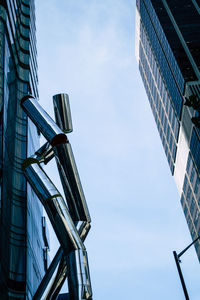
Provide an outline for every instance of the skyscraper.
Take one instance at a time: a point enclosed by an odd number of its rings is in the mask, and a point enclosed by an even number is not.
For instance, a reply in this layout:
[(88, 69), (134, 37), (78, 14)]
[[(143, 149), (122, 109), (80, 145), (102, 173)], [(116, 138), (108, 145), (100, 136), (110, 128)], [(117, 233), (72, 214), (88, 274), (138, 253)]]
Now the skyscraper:
[[(196, 0), (185, 0), (181, 1), (175, 0), (138, 0), (136, 14), (136, 55), (139, 65), (140, 72), (152, 110), (166, 155), (172, 175), (173, 175), (180, 195), (181, 202), (191, 235), (193, 240), (200, 235), (200, 119), (199, 115), (200, 109), (200, 2)], [(200, 261), (200, 241), (195, 243), (196, 252)]]
[(38, 97), (37, 82), (36, 42), (35, 33), (35, 15), (34, 0), (0, 0), (0, 112), (1, 116), (0, 121), (0, 173), (1, 177), (0, 186), (0, 226), (1, 230), (0, 239), (0, 299), (32, 299), (35, 291), (42, 278), (47, 267), (47, 257), (48, 239), (46, 233), (45, 220), (42, 216), (42, 206), (31, 188), (27, 183), (22, 171), (22, 163), (26, 157), (30, 156), (39, 145), (38, 131), (22, 109), (20, 105), (20, 100), (24, 95), (31, 94)]

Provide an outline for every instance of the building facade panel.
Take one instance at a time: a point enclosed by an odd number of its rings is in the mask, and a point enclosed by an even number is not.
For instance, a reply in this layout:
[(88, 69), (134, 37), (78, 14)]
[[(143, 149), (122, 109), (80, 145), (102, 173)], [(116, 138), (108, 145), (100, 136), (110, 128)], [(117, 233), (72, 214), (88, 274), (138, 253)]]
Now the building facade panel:
[[(169, 58), (171, 53), (167, 53), (168, 55), (165, 53), (160, 41), (159, 37), (164, 33), (160, 30), (159, 31), (158, 20), (155, 18), (150, 18), (149, 12), (148, 12), (145, 4), (143, 0), (141, 0), (140, 3), (140, 13), (142, 21), (143, 25), (144, 23), (145, 30), (149, 40), (150, 40), (153, 51), (160, 68), (160, 70), (168, 88), (171, 97), (174, 104), (175, 110), (180, 118), (182, 106), (183, 101), (179, 89), (180, 86), (180, 90), (183, 91), (184, 87), (184, 81), (181, 81), (182, 78), (180, 78), (180, 84), (178, 88), (175, 78), (171, 69), (167, 58)], [(178, 72), (177, 75), (179, 75)]]
[(0, 246), (0, 291), (1, 299), (32, 299), (38, 285), (45, 271), (45, 266), (43, 258), (43, 250), (45, 247), (42, 234), (42, 206), (33, 191), (27, 184), (21, 168), (22, 163), (27, 156), (34, 153), (35, 149), (39, 147), (39, 139), (37, 131), (34, 125), (28, 121), (26, 115), (21, 108), (20, 101), (23, 96), (31, 93), (35, 96), (38, 97), (37, 84), (37, 75), (35, 27), (35, 14), (34, 1), (30, 0), (9, 0), (5, 1), (0, 1), (0, 112), (1, 116), (0, 121), (0, 220), (1, 227)]
[[(200, 129), (197, 123), (194, 123), (193, 118), (199, 116), (200, 105), (187, 104), (188, 98), (195, 99), (197, 104), (200, 99), (200, 67), (199, 63), (200, 39), (200, 13), (197, 1), (184, 0), (180, 7), (180, 1), (162, 0), (138, 0), (136, 3), (139, 16), (139, 22), (137, 16), (137, 27), (139, 25), (137, 36), (138, 40), (136, 44), (138, 48), (136, 51), (139, 68), (161, 139), (171, 171), (174, 176), (178, 189), (181, 198), (181, 202), (192, 238), (195, 239), (200, 233), (200, 197), (199, 193), (200, 173)], [(200, 260), (200, 244), (198, 241), (195, 245), (197, 254)]]
[(149, 42), (145, 33), (143, 26), (141, 24), (141, 38), (140, 43), (139, 54), (140, 58), (139, 67), (147, 92), (148, 97), (151, 105), (154, 116), (158, 129), (163, 145), (169, 164), (172, 174), (174, 170), (174, 163), (175, 161), (177, 144), (179, 128), (179, 123), (170, 98), (169, 92), (166, 87), (163, 79), (161, 75), (160, 69), (157, 63)]

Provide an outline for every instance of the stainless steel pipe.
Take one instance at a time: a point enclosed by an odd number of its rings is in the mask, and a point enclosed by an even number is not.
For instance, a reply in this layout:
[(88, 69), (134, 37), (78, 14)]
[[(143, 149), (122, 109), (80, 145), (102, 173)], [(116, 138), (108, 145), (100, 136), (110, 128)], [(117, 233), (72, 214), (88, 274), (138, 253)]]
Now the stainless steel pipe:
[(53, 100), (55, 117), (56, 123), (61, 129), (64, 133), (69, 133), (73, 131), (72, 120), (71, 113), (70, 109), (69, 98), (67, 94), (58, 94), (53, 96)]
[(51, 145), (55, 145), (68, 142), (67, 141), (67, 137), (53, 120), (40, 105), (38, 101), (34, 98), (31, 96), (24, 96), (21, 101), (21, 105), (23, 109), (38, 129), (44, 136)]

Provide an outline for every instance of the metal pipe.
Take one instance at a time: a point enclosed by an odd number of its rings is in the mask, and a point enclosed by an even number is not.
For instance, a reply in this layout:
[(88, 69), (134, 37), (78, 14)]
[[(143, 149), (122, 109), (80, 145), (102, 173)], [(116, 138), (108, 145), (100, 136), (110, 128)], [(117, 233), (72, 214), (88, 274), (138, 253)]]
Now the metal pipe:
[(77, 205), (77, 201), (75, 198), (73, 193), (69, 182), (63, 167), (60, 162), (57, 156), (55, 157), (59, 174), (63, 189), (68, 206), (70, 214), (74, 222), (79, 222), (77, 221), (81, 220), (81, 215), (79, 211), (79, 206)]
[(89, 268), (88, 257), (86, 249), (84, 252), (83, 250), (84, 258), (83, 262), (84, 264), (84, 268), (86, 276), (86, 284), (87, 288), (86, 295), (86, 299), (88, 299), (92, 300), (92, 289), (90, 275)]
[[(37, 100), (31, 96), (25, 96), (21, 101), (22, 107), (35, 125), (48, 141), (37, 151), (34, 156), (27, 158), (24, 162), (22, 167), (25, 175), (28, 181), (44, 207), (63, 250), (62, 259), (60, 259), (61, 251), (60, 248), (46, 274), (33, 299), (36, 300), (41, 298), (42, 293), (47, 286), (54, 270), (60, 260), (60, 262), (56, 275), (44, 299), (49, 300), (56, 299), (68, 272), (69, 299), (73, 300), (92, 299), (92, 294), (87, 254), (83, 241), (84, 241), (90, 228), (90, 217), (79, 176), (71, 147), (66, 136), (63, 132), (68, 133), (73, 130), (68, 96), (66, 93), (53, 96), (56, 124), (51, 118), (43, 109), (39, 104)], [(41, 168), (40, 163), (47, 163), (55, 156), (68, 207), (63, 198), (43, 169)]]
[(61, 195), (43, 169), (39, 165), (34, 158), (29, 158), (25, 160), (23, 165), (24, 169), (24, 173), (29, 183), (43, 205), (51, 222), (55, 232), (62, 247), (66, 254), (66, 255), (72, 250), (81, 248), (85, 249), (80, 238), (75, 226), (68, 211), (67, 207), (64, 200)]
[(53, 147), (48, 143), (50, 142), (47, 142), (35, 152), (36, 156), (35, 156), (37, 160), (38, 160), (40, 164), (41, 163), (47, 164), (52, 158), (54, 158), (55, 155), (54, 154)]
[(200, 236), (198, 236), (195, 240), (190, 243), (185, 249), (178, 254), (178, 258), (179, 258), (193, 245), (198, 239), (199, 241)]
[[(68, 258), (71, 257), (71, 263), (69, 258), (68, 260), (68, 264), (70, 263), (71, 268), (69, 274), (71, 271), (74, 277), (75, 275), (77, 283), (79, 284), (75, 286), (80, 290), (77, 295), (77, 297), (81, 295), (85, 294), (90, 296), (91, 289), (88, 283), (88, 276), (86, 270), (90, 270), (86, 262), (85, 255), (86, 252), (85, 247), (81, 240), (74, 224), (71, 218), (64, 200), (50, 179), (44, 171), (39, 165), (35, 158), (29, 158), (24, 161), (23, 167), (24, 173), (29, 183), (38, 197), (42, 203), (45, 209), (56, 234), (65, 254)], [(75, 294), (73, 300), (81, 300), (81, 298), (75, 298)], [(76, 253), (75, 257), (71, 254), (72, 252)], [(72, 285), (72, 281), (70, 281), (69, 286)], [(74, 290), (72, 287), (71, 289), (73, 292)]]
[(61, 128), (64, 133), (69, 133), (73, 131), (71, 114), (69, 100), (69, 98), (67, 94), (58, 94), (53, 96), (54, 111), (55, 115), (56, 124)]
[[(59, 160), (58, 156), (56, 156), (56, 160), (57, 166), (59, 173), (65, 196), (68, 206), (70, 214), (74, 222), (83, 221), (86, 219), (90, 222), (90, 218), (88, 218), (88, 211), (87, 209), (87, 215), (83, 209), (80, 211), (81, 208), (85, 206), (85, 203), (81, 204), (77, 204), (79, 200), (80, 201), (84, 201), (82, 200), (83, 198), (85, 202), (85, 198), (83, 194), (82, 196), (77, 199), (76, 200), (73, 193), (65, 171)], [(37, 159), (38, 163), (42, 163), (46, 164), (55, 156), (54, 151), (56, 149), (52, 147), (49, 143), (50, 142), (47, 142), (35, 152), (36, 155), (31, 157)], [(73, 172), (74, 168), (72, 166), (69, 171)]]
[(91, 227), (91, 224), (89, 222), (81, 221), (83, 222), (78, 222), (78, 224), (76, 226), (77, 229), (80, 237), (82, 241), (84, 241)]
[(21, 105), (23, 109), (35, 125), (48, 141), (51, 145), (56, 145), (61, 143), (65, 143), (67, 142), (67, 138), (66, 136), (53, 120), (40, 105), (38, 101), (34, 98), (31, 96), (26, 96), (21, 99)]
[[(75, 299), (79, 300), (86, 299), (92, 299), (92, 295), (91, 284), (90, 280), (88, 264), (87, 255), (86, 251), (80, 252), (82, 251), (77, 250), (73, 251), (67, 256), (68, 274), (69, 291), (71, 299)], [(80, 285), (80, 282), (83, 282), (83, 285)], [(81, 268), (82, 272), (80, 273), (79, 271)], [(79, 265), (80, 263), (81, 267), (80, 269)]]
[(62, 167), (70, 186), (73, 194), (76, 201), (74, 204), (79, 213), (80, 216), (78, 220), (82, 220), (84, 221), (91, 222), (91, 220), (89, 212), (85, 198), (80, 179), (76, 165), (71, 146), (69, 142), (65, 144), (56, 145), (58, 146), (54, 147), (55, 154), (59, 162)]
[(42, 297), (53, 275), (56, 269), (56, 268), (60, 261), (62, 256), (63, 252), (62, 248), (60, 247), (57, 252), (54, 258), (46, 272), (45, 275), (42, 280), (36, 292), (33, 297), (33, 300), (38, 300), (42, 299)]
[(67, 276), (67, 265), (66, 256), (63, 254), (58, 267), (57, 273), (53, 281), (46, 294), (43, 298), (43, 300), (56, 300), (60, 291)]

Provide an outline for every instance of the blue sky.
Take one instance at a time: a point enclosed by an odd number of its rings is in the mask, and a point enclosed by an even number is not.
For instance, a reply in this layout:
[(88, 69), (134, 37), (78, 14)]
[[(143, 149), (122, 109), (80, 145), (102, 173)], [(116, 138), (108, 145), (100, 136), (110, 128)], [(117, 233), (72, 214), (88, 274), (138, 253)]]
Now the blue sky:
[[(120, 299), (153, 300), (184, 299), (172, 254), (173, 250), (180, 251), (191, 242), (185, 219), (181, 207), (177, 190), (166, 159), (139, 73), (134, 52), (135, 14), (135, 1), (127, 0), (87, 0), (58, 0), (36, 0), (39, 79), (40, 100), (43, 107), (53, 116), (52, 96), (57, 93), (65, 92), (69, 94), (72, 114), (74, 131), (69, 135), (85, 194), (92, 218), (92, 228), (85, 243), (88, 251), (94, 300)], [(189, 293), (193, 300), (199, 299), (199, 264), (194, 250), (190, 249), (184, 256), (182, 266)], [(55, 166), (51, 164), (48, 171), (55, 184), (60, 186), (58, 177), (55, 172)], [(51, 256), (56, 250), (56, 243), (52, 233)]]

